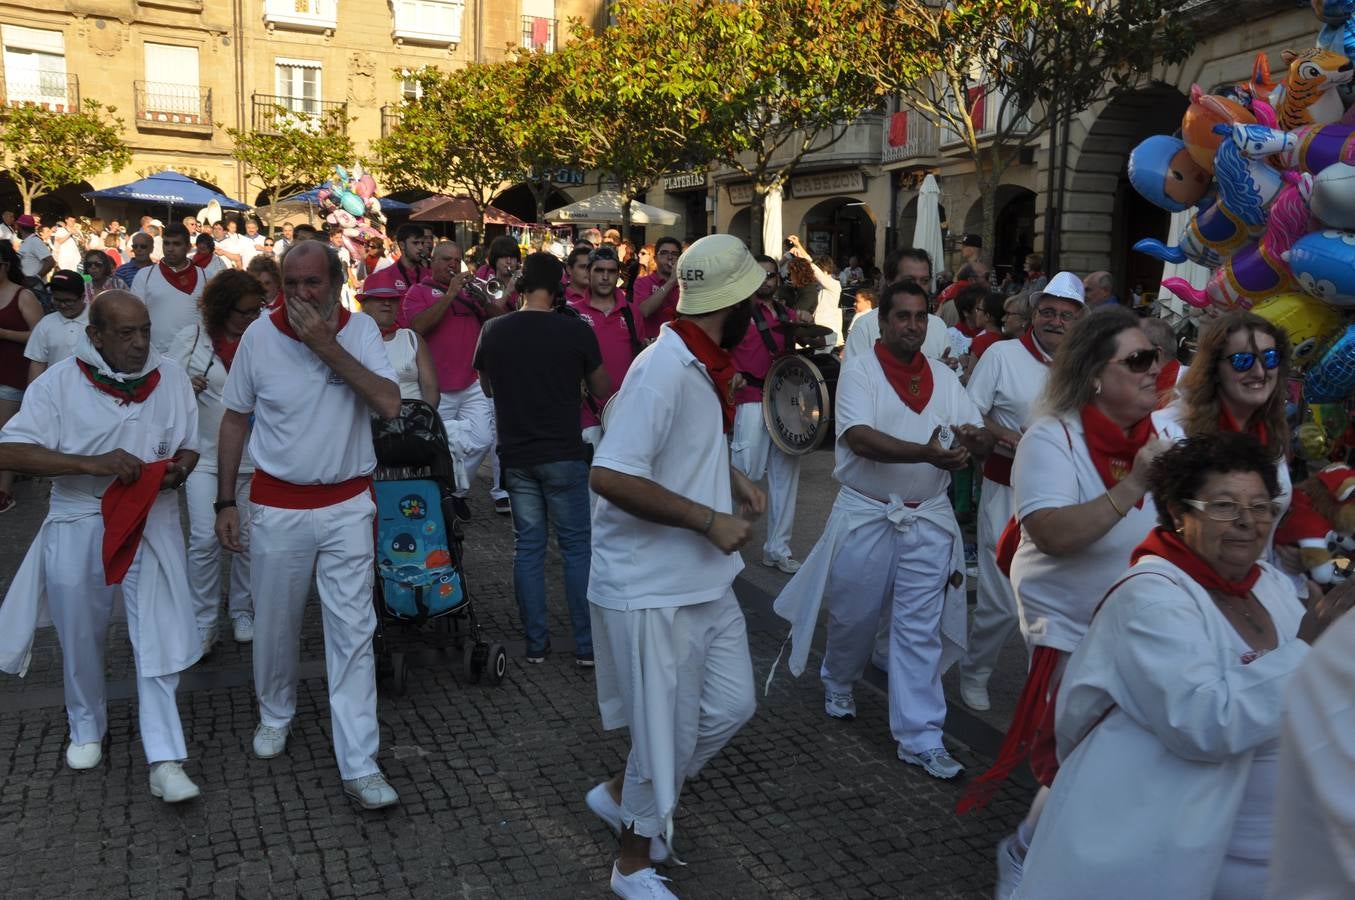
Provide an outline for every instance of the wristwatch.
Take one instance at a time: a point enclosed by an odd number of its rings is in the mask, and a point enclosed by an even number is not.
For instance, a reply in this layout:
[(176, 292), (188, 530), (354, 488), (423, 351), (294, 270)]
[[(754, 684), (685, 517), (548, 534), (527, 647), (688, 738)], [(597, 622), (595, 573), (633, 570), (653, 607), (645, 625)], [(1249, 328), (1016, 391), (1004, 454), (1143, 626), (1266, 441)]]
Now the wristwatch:
[(229, 508), (234, 508), (238, 505), (234, 499), (227, 500), (218, 500), (213, 503), (214, 512), (219, 514), (223, 510)]

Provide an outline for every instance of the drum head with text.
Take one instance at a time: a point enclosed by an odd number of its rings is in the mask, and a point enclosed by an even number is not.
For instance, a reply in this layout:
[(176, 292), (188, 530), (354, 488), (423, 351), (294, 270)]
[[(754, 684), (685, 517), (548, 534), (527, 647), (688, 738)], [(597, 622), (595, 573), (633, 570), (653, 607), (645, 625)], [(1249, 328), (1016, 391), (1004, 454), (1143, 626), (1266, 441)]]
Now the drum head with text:
[(774, 361), (764, 381), (763, 402), (764, 419), (772, 441), (786, 453), (794, 455), (806, 454), (818, 448), (826, 439), (833, 428), (829, 387), (819, 367), (804, 355), (787, 354)]

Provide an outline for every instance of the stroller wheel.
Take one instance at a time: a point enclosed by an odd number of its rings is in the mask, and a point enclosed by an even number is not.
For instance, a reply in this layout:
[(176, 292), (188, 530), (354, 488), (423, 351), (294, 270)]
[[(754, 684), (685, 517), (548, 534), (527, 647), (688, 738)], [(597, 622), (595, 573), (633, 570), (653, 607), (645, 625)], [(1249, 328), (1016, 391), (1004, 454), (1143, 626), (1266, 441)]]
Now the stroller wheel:
[(479, 683), (483, 668), (483, 659), (477, 661), (476, 649), (480, 646), (474, 640), (466, 639), (463, 643), (462, 666), (464, 675), (469, 683)]
[(403, 695), (406, 689), (409, 671), (409, 666), (404, 653), (396, 652), (391, 655), (391, 669), (392, 687), (397, 695)]
[(507, 655), (504, 647), (499, 643), (489, 644), (486, 671), (488, 683), (492, 685), (499, 685), (505, 676), (507, 664)]

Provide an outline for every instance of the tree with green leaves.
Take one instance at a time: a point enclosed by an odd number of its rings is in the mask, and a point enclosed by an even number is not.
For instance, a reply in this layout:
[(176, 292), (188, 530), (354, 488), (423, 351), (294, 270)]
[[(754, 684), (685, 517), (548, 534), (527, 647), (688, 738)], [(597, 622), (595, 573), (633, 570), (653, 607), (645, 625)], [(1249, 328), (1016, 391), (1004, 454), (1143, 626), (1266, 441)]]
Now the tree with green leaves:
[(130, 150), (122, 138), (123, 121), (115, 116), (116, 108), (86, 98), (78, 112), (56, 112), (32, 103), (0, 106), (0, 168), (12, 178), (19, 192), (24, 213), (31, 213), (33, 201), (64, 186), (81, 182), (108, 170), (116, 173), (131, 161)]
[[(1181, 62), (1195, 44), (1187, 22), (1176, 14), (1185, 0), (1128, 0), (1096, 4), (1078, 0), (962, 0), (941, 4), (924, 0), (857, 0), (862, 39), (856, 65), (885, 92), (899, 94), (902, 106), (922, 117), (959, 145), (973, 162), (983, 205), (984, 246), (995, 246), (996, 200), (1002, 177), (1023, 151), (1080, 112), (1144, 85), (1157, 65)], [(1057, 222), (1046, 223), (1046, 232), (1058, 230)]]
[(232, 156), (244, 166), (246, 175), (264, 187), (271, 203), (298, 192), (309, 190), (332, 176), (335, 166), (349, 166), (354, 160), (354, 146), (347, 129), (353, 120), (343, 109), (332, 109), (318, 116), (302, 115), (283, 107), (276, 107), (264, 128), (247, 130), (230, 128), (224, 129), (233, 141)]

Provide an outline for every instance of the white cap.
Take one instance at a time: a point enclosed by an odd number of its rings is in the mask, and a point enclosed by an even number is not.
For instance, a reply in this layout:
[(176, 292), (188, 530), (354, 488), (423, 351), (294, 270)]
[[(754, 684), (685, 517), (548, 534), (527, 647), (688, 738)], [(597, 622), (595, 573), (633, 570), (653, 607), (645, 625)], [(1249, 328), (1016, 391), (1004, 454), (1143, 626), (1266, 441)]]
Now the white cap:
[(1043, 297), (1048, 296), (1069, 301), (1085, 306), (1085, 291), (1083, 281), (1070, 271), (1061, 271), (1053, 276), (1043, 289), (1034, 296), (1034, 303), (1038, 303)]
[(730, 234), (715, 234), (698, 239), (679, 258), (676, 269), (680, 290), (677, 312), (684, 315), (697, 315), (714, 312), (739, 303), (752, 296), (767, 276), (742, 241)]

